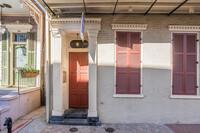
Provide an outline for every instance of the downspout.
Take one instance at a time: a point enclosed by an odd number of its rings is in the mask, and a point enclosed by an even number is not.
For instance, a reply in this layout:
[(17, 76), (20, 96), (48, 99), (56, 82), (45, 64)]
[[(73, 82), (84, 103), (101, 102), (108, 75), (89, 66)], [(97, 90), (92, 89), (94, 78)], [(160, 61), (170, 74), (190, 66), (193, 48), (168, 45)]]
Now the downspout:
[(49, 52), (50, 50), (49, 31), (50, 28), (49, 21), (48, 13), (46, 13), (46, 123), (48, 123), (50, 119), (50, 81), (49, 83), (50, 79), (50, 52)]

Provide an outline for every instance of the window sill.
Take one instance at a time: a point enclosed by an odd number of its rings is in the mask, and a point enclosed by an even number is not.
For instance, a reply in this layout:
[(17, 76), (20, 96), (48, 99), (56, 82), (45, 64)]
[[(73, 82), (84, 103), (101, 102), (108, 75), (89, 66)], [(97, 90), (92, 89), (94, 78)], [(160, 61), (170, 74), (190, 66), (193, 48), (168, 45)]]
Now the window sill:
[(140, 94), (113, 94), (113, 97), (116, 98), (144, 98), (144, 95)]
[(170, 95), (170, 98), (173, 99), (200, 99), (200, 95)]

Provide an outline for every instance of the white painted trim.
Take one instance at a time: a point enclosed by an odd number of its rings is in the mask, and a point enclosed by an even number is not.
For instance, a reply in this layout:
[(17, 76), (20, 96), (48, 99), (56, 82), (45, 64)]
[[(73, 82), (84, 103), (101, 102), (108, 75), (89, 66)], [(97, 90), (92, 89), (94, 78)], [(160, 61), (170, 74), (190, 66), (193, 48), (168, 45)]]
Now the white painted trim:
[(17, 20), (16, 22), (12, 23), (7, 23), (6, 25), (6, 29), (10, 32), (30, 32), (30, 30), (34, 27), (30, 24), (26, 23), (22, 23)]
[(32, 92), (37, 91), (41, 90), (40, 89), (39, 85), (38, 87), (33, 87), (26, 89), (22, 90), (22, 88), (19, 93), (20, 93), (20, 95)]
[(144, 98), (144, 95), (140, 94), (113, 94), (113, 97), (116, 98)]
[[(195, 32), (191, 31), (183, 32), (179, 31), (181, 32), (171, 32), (171, 42), (170, 57), (170, 62), (171, 64), (170, 65), (171, 69), (170, 67), (171, 71), (171, 88), (170, 86), (171, 91), (171, 95), (173, 95), (173, 87), (172, 89), (173, 83), (173, 52), (172, 54), (173, 48), (173, 43), (172, 38), (173, 40), (173, 34), (176, 33), (192, 33), (197, 34), (197, 39), (199, 40), (199, 32)], [(199, 63), (197, 65), (197, 87), (198, 85), (197, 91), (197, 95), (192, 95), (195, 96), (200, 96), (199, 83), (199, 77), (200, 79), (199, 74)], [(198, 63), (200, 61), (199, 58), (200, 51), (199, 48), (199, 41), (197, 43), (197, 61)], [(186, 96), (188, 95), (183, 95)], [(179, 94), (178, 96), (180, 96)]]
[[(81, 23), (81, 18), (55, 18), (57, 19), (54, 18), (52, 19), (50, 19), (50, 23), (52, 24), (56, 24), (69, 23)], [(85, 18), (85, 22), (88, 23), (101, 23), (101, 18)]]
[(173, 99), (200, 99), (200, 96), (198, 95), (170, 95), (170, 98)]
[(0, 33), (0, 51), (1, 55), (0, 60), (0, 87), (2, 84), (2, 39), (3, 41), (2, 37), (2, 33)]
[(114, 94), (112, 95), (118, 95), (116, 96), (122, 95), (122, 96), (125, 94), (116, 94), (116, 32), (140, 32), (141, 34), (141, 62), (140, 66), (141, 64), (140, 73), (140, 86), (141, 84), (140, 90), (140, 94), (126, 94), (129, 95), (143, 95), (143, 87), (142, 89), (143, 85), (142, 79), (143, 69), (143, 31), (139, 30), (114, 30), (114, 55), (115, 53), (114, 58)]
[(10, 36), (10, 47), (9, 52), (10, 56), (9, 59), (10, 63), (9, 61), (10, 65), (8, 66), (11, 67), (7, 69), (9, 69), (9, 81), (10, 79), (9, 86), (15, 85), (14, 84), (14, 78), (13, 80), (14, 74), (14, 48), (13, 50), (14, 46), (13, 39), (13, 34), (11, 31)]
[(146, 30), (148, 25), (146, 24), (111, 24), (113, 30)]
[(186, 32), (191, 31), (200, 31), (200, 26), (196, 26), (182, 25), (169, 25), (168, 27), (169, 31), (188, 31)]

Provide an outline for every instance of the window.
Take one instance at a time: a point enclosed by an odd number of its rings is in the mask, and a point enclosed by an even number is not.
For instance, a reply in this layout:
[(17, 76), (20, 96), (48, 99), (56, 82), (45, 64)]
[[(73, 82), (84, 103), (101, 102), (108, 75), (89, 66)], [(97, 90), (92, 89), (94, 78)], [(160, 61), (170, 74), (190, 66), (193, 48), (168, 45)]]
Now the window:
[(173, 36), (173, 85), (172, 87), (174, 96), (175, 95), (196, 95), (197, 93), (197, 34), (191, 33), (174, 33)]
[(116, 32), (116, 38), (117, 36), (116, 45), (116, 93), (119, 94), (140, 94), (140, 72), (141, 64), (140, 66), (141, 60), (141, 46), (140, 39), (141, 33), (137, 32)]
[(14, 41), (17, 42), (26, 42), (27, 38), (27, 34), (19, 33), (15, 34), (14, 35)]
[[(21, 84), (29, 86), (35, 86), (36, 81), (35, 78), (24, 79), (22, 80), (20, 75), (19, 79), (20, 78), (18, 81), (18, 72), (17, 68), (24, 67), (26, 63), (27, 64), (32, 66), (35, 67), (36, 55), (36, 33), (11, 33), (7, 32), (3, 34), (2, 33), (1, 39), (2, 37), (2, 47), (1, 45), (2, 50), (1, 65), (2, 63), (1, 75), (2, 79), (1, 84), (3, 86), (16, 85)], [(10, 51), (10, 49), (11, 48), (14, 50)], [(14, 71), (9, 71), (12, 69)], [(20, 83), (17, 82), (20, 81)], [(12, 39), (11, 37), (12, 35)]]

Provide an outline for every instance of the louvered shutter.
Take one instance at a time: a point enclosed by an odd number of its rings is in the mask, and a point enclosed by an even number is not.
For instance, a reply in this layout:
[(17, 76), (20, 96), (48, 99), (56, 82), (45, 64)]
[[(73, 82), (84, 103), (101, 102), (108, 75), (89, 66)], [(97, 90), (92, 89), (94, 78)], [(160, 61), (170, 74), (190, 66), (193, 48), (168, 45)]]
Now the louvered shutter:
[(196, 94), (196, 87), (197, 81), (196, 83), (197, 77), (196, 73), (197, 67), (196, 63), (197, 61), (197, 43), (196, 45), (197, 36), (196, 34), (184, 33), (186, 34), (180, 33), (175, 33), (177, 34), (173, 34), (173, 94), (178, 94), (176, 95), (183, 94), (189, 95)]
[(183, 94), (184, 92), (184, 70), (183, 65), (184, 67), (184, 61), (183, 63), (184, 59), (184, 34), (174, 34), (173, 37), (173, 43), (174, 41), (173, 48), (173, 59), (174, 57), (173, 62), (173, 93), (176, 94)]
[(116, 53), (116, 61), (117, 59), (116, 68), (116, 93), (119, 94), (139, 94), (140, 92), (140, 48), (140, 33), (130, 32), (117, 32), (117, 36)]
[[(35, 61), (36, 55), (35, 56), (36, 51), (35, 53), (36, 49), (36, 33), (29, 32), (28, 34), (27, 32), (27, 59), (28, 65), (30, 65), (34, 67), (35, 69), (36, 65), (35, 66), (36, 59)], [(35, 78), (28, 78), (27, 81), (27, 85), (30, 86), (35, 86), (35, 82), (36, 82)]]
[(8, 86), (9, 84), (9, 33), (7, 32), (3, 34), (2, 35), (2, 86)]
[(124, 32), (117, 32), (117, 40), (116, 51), (117, 55), (116, 56), (117, 61), (116, 66), (116, 76), (117, 74), (116, 81), (116, 88), (117, 88), (116, 92), (120, 94), (120, 93), (124, 94), (122, 93), (127, 93), (128, 91), (128, 34)]
[(129, 81), (130, 89), (130, 93), (139, 94), (140, 94), (140, 66), (141, 58), (140, 60), (141, 55), (141, 51), (140, 38), (140, 33), (134, 32), (132, 33), (130, 33), (130, 44), (129, 48), (130, 50), (130, 54), (129, 58), (130, 58), (129, 76), (130, 82)]
[(197, 35), (195, 34), (187, 34), (185, 35), (186, 37), (186, 52), (185, 59), (186, 59), (185, 63), (186, 67), (185, 72), (185, 93), (188, 94), (196, 94), (197, 77), (197, 63), (196, 65), (197, 59)]

